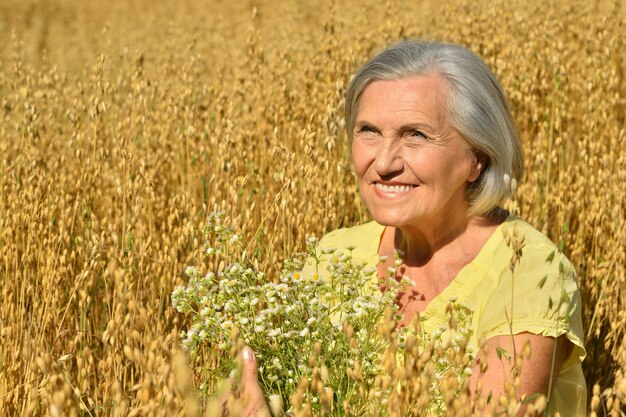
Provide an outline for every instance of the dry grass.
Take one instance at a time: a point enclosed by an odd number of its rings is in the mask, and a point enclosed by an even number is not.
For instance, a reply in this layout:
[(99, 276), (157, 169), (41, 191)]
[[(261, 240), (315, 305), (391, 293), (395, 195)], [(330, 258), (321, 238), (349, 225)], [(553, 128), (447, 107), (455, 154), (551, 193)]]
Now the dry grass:
[(325, 2), (275, 1), (259, 2), (137, 1), (84, 2), (77, 0), (0, 1), (0, 289), (0, 415), (193, 415), (198, 404), (189, 395), (193, 382), (177, 355), (179, 318), (169, 303), (172, 287), (183, 282), (181, 271), (198, 253), (197, 233), (207, 210), (221, 205), (240, 223), (260, 268), (274, 272), (286, 256), (304, 245), (304, 237), (362, 221), (367, 215), (358, 198), (348, 162), (342, 111), (344, 88), (351, 73), (378, 48), (402, 36), (421, 36), (465, 44), (484, 58), (500, 78), (510, 96), (527, 159), (526, 177), (514, 202), (521, 215), (561, 244), (579, 270), (589, 355), (583, 366), (590, 389), (590, 402), (599, 415), (618, 416), (626, 401), (626, 198), (626, 148), (625, 13), (618, 2), (485, 2), (485, 6), (466, 0), (419, 2)]

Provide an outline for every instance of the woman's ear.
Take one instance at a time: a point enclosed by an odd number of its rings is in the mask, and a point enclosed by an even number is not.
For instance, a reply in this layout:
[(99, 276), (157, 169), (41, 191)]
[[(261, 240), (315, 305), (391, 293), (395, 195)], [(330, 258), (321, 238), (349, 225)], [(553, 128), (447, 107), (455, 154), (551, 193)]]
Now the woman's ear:
[(469, 182), (475, 182), (480, 176), (483, 171), (486, 167), (488, 159), (486, 155), (477, 151), (473, 151), (474, 161), (469, 174), (468, 179)]

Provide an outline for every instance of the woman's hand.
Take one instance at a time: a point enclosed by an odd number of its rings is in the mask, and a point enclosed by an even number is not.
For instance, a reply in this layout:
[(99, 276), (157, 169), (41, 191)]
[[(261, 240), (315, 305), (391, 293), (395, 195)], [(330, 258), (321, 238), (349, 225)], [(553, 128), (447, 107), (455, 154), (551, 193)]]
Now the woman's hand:
[(258, 370), (255, 353), (248, 346), (244, 346), (240, 355), (242, 375), (241, 373), (242, 395), (244, 403), (244, 417), (270, 417), (270, 412), (264, 398), (264, 394), (258, 382)]
[(209, 404), (208, 413), (209, 416), (219, 416), (223, 417), (230, 416), (257, 417), (270, 417), (271, 415), (264, 398), (264, 394), (258, 382), (258, 371), (256, 358), (253, 352), (249, 347), (245, 346), (238, 357), (241, 374), (240, 380), (236, 381), (233, 377), (223, 381), (218, 391), (217, 397)]

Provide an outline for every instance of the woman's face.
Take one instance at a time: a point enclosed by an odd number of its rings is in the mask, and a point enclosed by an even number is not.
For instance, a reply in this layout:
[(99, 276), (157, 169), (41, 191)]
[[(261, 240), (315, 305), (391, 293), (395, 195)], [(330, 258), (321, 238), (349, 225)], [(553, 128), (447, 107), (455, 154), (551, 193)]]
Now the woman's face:
[(353, 161), (362, 197), (376, 221), (384, 225), (397, 227), (441, 224), (452, 215), (464, 214), (468, 207), (465, 192), (467, 185), (479, 177), (481, 166), (463, 138), (449, 123), (446, 111), (446, 83), (436, 76), (421, 76), (390, 81), (375, 81), (368, 85), (362, 93), (355, 125), (352, 146)]

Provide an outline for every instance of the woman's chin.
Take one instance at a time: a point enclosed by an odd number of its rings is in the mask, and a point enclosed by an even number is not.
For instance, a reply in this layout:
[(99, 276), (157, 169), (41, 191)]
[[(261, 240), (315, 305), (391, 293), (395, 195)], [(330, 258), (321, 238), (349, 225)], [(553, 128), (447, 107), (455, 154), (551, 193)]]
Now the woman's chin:
[(413, 219), (414, 221), (412, 222), (404, 215), (396, 215), (389, 213), (372, 213), (372, 217), (373, 217), (375, 221), (381, 225), (391, 227), (401, 227), (407, 224), (416, 222), (414, 220), (420, 221), (417, 219)]
[(429, 227), (432, 223), (437, 221), (438, 216), (432, 211), (425, 207), (416, 207), (415, 203), (411, 205), (404, 205), (401, 207), (389, 207), (372, 205), (368, 207), (372, 218), (378, 223), (384, 226), (401, 228), (404, 227)]

